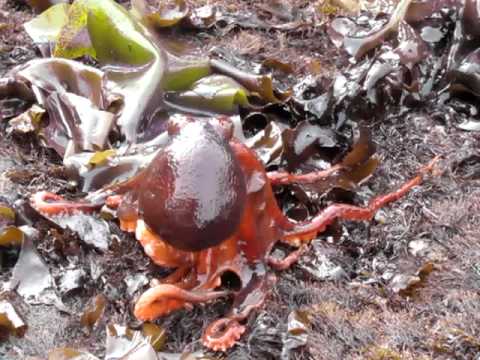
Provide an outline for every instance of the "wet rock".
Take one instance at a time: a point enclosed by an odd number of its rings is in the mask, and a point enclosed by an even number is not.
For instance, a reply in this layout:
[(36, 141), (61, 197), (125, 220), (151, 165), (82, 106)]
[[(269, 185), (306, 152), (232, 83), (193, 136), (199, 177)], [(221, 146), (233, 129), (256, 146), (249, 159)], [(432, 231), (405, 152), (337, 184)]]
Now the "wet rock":
[(80, 288), (83, 284), (85, 275), (85, 271), (82, 269), (69, 269), (64, 271), (58, 281), (58, 288), (62, 295), (66, 295), (73, 290)]
[(158, 360), (157, 354), (146, 337), (144, 337), (141, 332), (135, 331), (123, 326), (117, 325), (109, 325), (107, 328), (106, 353), (105, 360), (110, 360), (126, 358), (130, 360)]
[(290, 359), (291, 355), (291, 351), (302, 346), (306, 345), (308, 340), (308, 333), (310, 325), (310, 321), (307, 313), (299, 310), (295, 310), (290, 313), (287, 320), (287, 332), (283, 335), (282, 340), (283, 344), (281, 358), (282, 360), (286, 360)]
[(301, 260), (299, 266), (311, 275), (318, 280), (332, 280), (337, 281), (348, 278), (348, 275), (342, 266), (338, 265), (335, 260), (332, 259), (336, 254), (329, 249), (319, 240), (314, 240), (312, 243), (312, 248)]
[(63, 228), (67, 228), (77, 233), (81, 240), (90, 245), (102, 251), (106, 251), (109, 247), (111, 234), (110, 233), (110, 229), (107, 222), (94, 216), (81, 213), (80, 213), (69, 216), (60, 216), (52, 217), (51, 220)]
[(31, 236), (25, 236), (19, 258), (14, 268), (11, 283), (12, 288), (16, 289), (16, 292), (25, 298), (26, 300), (33, 299), (37, 301), (43, 292), (48, 289), (53, 287), (53, 281), (47, 266), (38, 253), (35, 248), (33, 240)]
[(83, 326), (91, 330), (99, 320), (103, 314), (107, 303), (107, 299), (103, 294), (99, 294), (92, 299), (86, 309), (84, 313), (81, 315), (80, 322)]
[(127, 287), (127, 291), (128, 295), (132, 296), (133, 295), (142, 287), (148, 283), (148, 278), (144, 275), (146, 274), (135, 274), (133, 275), (129, 275), (125, 277), (124, 281)]
[(11, 303), (7, 301), (0, 301), (0, 333), (2, 329), (6, 330), (10, 334), (17, 336), (23, 336), (27, 328), (27, 326)]

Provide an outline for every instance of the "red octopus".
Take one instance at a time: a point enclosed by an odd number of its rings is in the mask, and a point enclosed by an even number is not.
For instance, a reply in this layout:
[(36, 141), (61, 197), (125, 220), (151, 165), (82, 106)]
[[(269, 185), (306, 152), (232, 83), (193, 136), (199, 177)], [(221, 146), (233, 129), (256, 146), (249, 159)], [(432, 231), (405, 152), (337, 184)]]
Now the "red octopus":
[[(298, 259), (307, 244), (336, 219), (370, 220), (378, 209), (404, 195), (413, 187), (421, 183), (424, 175), (432, 169), (435, 160), (421, 170), (418, 175), (393, 192), (374, 198), (365, 208), (341, 203), (330, 205), (309, 221), (297, 223), (286, 217), (277, 205), (271, 185), (298, 182), (312, 182), (325, 176), (325, 172), (296, 175), (280, 172), (266, 173), (263, 165), (253, 151), (233, 137), (231, 128), (222, 122), (204, 122), (185, 119), (170, 122), (168, 129), (169, 141), (148, 166), (132, 179), (108, 188), (104, 203), (111, 208), (117, 208), (121, 229), (134, 233), (148, 255), (157, 265), (176, 269), (171, 275), (162, 279), (140, 296), (134, 307), (134, 316), (143, 321), (153, 320), (176, 310), (229, 295), (235, 296), (233, 306), (225, 317), (215, 321), (206, 328), (202, 336), (202, 343), (210, 349), (224, 351), (234, 345), (246, 329), (242, 323), (252, 310), (262, 305), (276, 278), (267, 272), (266, 264), (275, 269), (286, 269)], [(39, 192), (31, 197), (32, 208), (45, 215), (66, 214), (78, 211), (96, 211), (101, 205), (87, 201), (71, 202), (49, 192)], [(270, 257), (270, 252), (278, 240), (298, 248), (282, 260)], [(241, 283), (238, 290), (223, 290), (221, 286), (227, 272), (236, 274)]]

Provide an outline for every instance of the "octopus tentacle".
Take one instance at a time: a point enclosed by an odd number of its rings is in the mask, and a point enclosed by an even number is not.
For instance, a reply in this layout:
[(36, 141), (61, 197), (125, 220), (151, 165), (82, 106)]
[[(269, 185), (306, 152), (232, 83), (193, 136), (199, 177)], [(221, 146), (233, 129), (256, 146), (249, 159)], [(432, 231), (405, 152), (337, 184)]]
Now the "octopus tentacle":
[[(192, 265), (187, 263), (187, 264), (181, 266), (177, 268), (174, 272), (167, 276), (161, 279), (161, 283), (164, 284), (177, 284), (178, 286), (178, 283), (187, 280), (190, 276), (191, 278), (192, 269)], [(187, 283), (188, 283), (193, 281), (187, 281)]]
[(124, 195), (114, 194), (116, 195), (111, 195), (106, 198), (105, 203), (109, 208), (113, 209), (117, 209), (120, 205), (124, 197)]
[(203, 345), (215, 351), (225, 351), (234, 345), (238, 341), (245, 331), (246, 327), (242, 325), (235, 319), (227, 317), (215, 321), (206, 328), (202, 336), (202, 341)]
[(267, 261), (269, 265), (269, 266), (278, 271), (282, 271), (287, 269), (289, 268), (300, 259), (300, 258), (306, 251), (307, 247), (308, 246), (304, 245), (299, 248), (295, 250), (282, 259), (278, 259), (271, 256), (271, 255), (267, 257)]
[(163, 278), (159, 279), (155, 278), (150, 281), (150, 286), (153, 287), (164, 284), (171, 284), (183, 289), (188, 290), (196, 288), (197, 292), (199, 290), (211, 289), (215, 287), (206, 288), (202, 288), (196, 287), (198, 283), (197, 273), (196, 272), (192, 265), (185, 265), (178, 268), (171, 274)]
[[(143, 220), (139, 220), (135, 222), (135, 235), (136, 237), (143, 247), (145, 252), (152, 260), (155, 264), (166, 267), (171, 267), (175, 268), (187, 264), (193, 264), (193, 260), (195, 256), (193, 253), (179, 250), (166, 243), (154, 233), (147, 228)], [(127, 226), (127, 223), (122, 221), (121, 226)]]
[(371, 220), (377, 211), (388, 204), (397, 200), (404, 196), (414, 187), (421, 184), (425, 175), (432, 171), (436, 162), (440, 159), (437, 155), (430, 163), (419, 170), (418, 175), (405, 183), (396, 190), (386, 194), (373, 198), (366, 207), (357, 206), (345, 204), (332, 204), (322, 211), (311, 220), (306, 222), (296, 223), (290, 222), (286, 224), (288, 228), (281, 240), (297, 247), (299, 243), (310, 240), (318, 234), (324, 231), (334, 220), (339, 219), (358, 221)]
[(90, 203), (85, 201), (77, 202), (70, 201), (66, 200), (62, 197), (53, 193), (45, 191), (41, 191), (33, 195), (30, 199), (30, 203), (33, 208), (40, 213), (48, 215), (71, 214), (77, 212), (93, 212), (97, 210), (101, 207), (101, 204)]
[(310, 184), (327, 179), (331, 176), (336, 174), (339, 170), (343, 168), (341, 165), (335, 165), (328, 169), (312, 172), (304, 174), (292, 174), (288, 172), (280, 171), (272, 171), (267, 173), (267, 176), (270, 181), (272, 185), (287, 185), (292, 183), (303, 184)]
[(260, 276), (254, 275), (249, 282), (237, 295), (231, 310), (229, 314), (225, 317), (215, 321), (207, 327), (202, 335), (202, 342), (204, 346), (216, 351), (225, 351), (237, 342), (246, 329), (240, 322), (246, 319), (252, 311), (262, 306), (266, 299), (268, 291), (276, 281), (276, 276), (271, 274)]
[(143, 293), (138, 300), (135, 305), (134, 313), (138, 320), (147, 321), (153, 320), (159, 317), (181, 308), (191, 303), (200, 303), (210, 301), (222, 297), (227, 296), (231, 293), (228, 291), (189, 291), (170, 284), (162, 284), (149, 289)]

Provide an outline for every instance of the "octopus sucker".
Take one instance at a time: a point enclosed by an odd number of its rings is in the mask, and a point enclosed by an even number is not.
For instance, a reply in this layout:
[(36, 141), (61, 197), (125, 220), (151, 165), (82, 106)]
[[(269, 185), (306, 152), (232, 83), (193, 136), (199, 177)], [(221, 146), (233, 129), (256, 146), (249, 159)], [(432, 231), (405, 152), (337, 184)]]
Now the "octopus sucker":
[(50, 216), (61, 215), (70, 215), (76, 212), (93, 212), (98, 210), (101, 206), (101, 205), (89, 203), (90, 202), (74, 202), (65, 200), (60, 196), (56, 194), (49, 192), (45, 191), (41, 191), (34, 194), (31, 198), (30, 203), (33, 208), (40, 213), (47, 214)]
[[(369, 221), (379, 209), (403, 197), (414, 187), (420, 184), (433, 169), (438, 157), (420, 170), (417, 175), (394, 191), (374, 198), (364, 207), (347, 204), (332, 204), (308, 221), (296, 222), (288, 218), (278, 206), (272, 187), (292, 183), (312, 183), (340, 169), (337, 165), (326, 171), (295, 175), (283, 172), (267, 173), (263, 164), (252, 150), (232, 136), (232, 132), (222, 128), (225, 122), (213, 126), (205, 121), (186, 120), (168, 126), (168, 142), (156, 155), (148, 166), (132, 179), (108, 188), (102, 198), (105, 205), (115, 209), (122, 230), (133, 233), (153, 262), (160, 266), (175, 269), (167, 278), (155, 280), (153, 286), (141, 295), (135, 305), (134, 314), (139, 320), (150, 321), (179, 309), (229, 296), (234, 298), (232, 308), (224, 317), (207, 326), (202, 335), (202, 343), (210, 349), (224, 351), (235, 345), (247, 329), (242, 322), (264, 302), (276, 279), (267, 269), (285, 270), (294, 264), (308, 248), (308, 243), (324, 231), (335, 220)], [(65, 200), (61, 196), (46, 192), (39, 192), (31, 197), (31, 206), (44, 216), (72, 214), (77, 211), (86, 212), (98, 211), (103, 204)], [(282, 259), (273, 258), (270, 253), (277, 242), (283, 242), (297, 249)], [(224, 276), (232, 272), (239, 280), (239, 288), (225, 290)]]
[(241, 337), (246, 330), (245, 326), (238, 323), (238, 321), (226, 318), (222, 318), (213, 322), (206, 328), (204, 333), (202, 337), (202, 342), (204, 346), (211, 349), (215, 351), (226, 351), (236, 343)]

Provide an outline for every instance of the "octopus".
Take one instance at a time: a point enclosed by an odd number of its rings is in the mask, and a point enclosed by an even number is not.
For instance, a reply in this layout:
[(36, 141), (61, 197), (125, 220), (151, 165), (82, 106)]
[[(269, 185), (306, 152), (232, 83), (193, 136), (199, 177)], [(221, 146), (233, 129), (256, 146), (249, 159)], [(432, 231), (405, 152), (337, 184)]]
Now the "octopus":
[[(177, 310), (232, 295), (233, 303), (227, 314), (206, 327), (202, 335), (202, 344), (215, 351), (225, 351), (234, 345), (246, 330), (245, 321), (253, 310), (261, 307), (275, 282), (274, 270), (284, 270), (296, 262), (312, 240), (337, 219), (360, 221), (371, 220), (378, 209), (401, 198), (430, 172), (436, 159), (419, 171), (417, 175), (394, 191), (374, 198), (365, 207), (334, 203), (310, 219), (302, 222), (294, 221), (283, 214), (274, 196), (273, 187), (280, 184), (314, 182), (325, 175), (322, 171), (297, 175), (284, 172), (266, 172), (264, 166), (253, 151), (233, 136), (232, 127), (225, 121), (202, 121), (185, 118), (168, 121), (168, 142), (156, 155), (150, 164), (129, 180), (106, 188), (103, 203), (86, 200), (70, 201), (44, 190), (31, 196), (31, 206), (45, 216), (72, 214), (76, 212), (93, 212), (104, 206), (115, 209), (122, 230), (133, 233), (155, 265), (173, 269), (171, 274), (154, 282), (136, 301), (133, 313), (140, 321), (151, 321)], [(271, 256), (272, 249), (280, 241), (295, 249), (283, 259)]]

